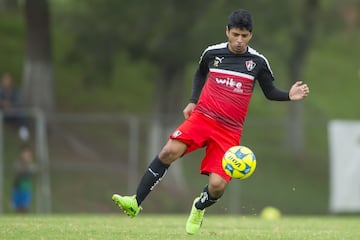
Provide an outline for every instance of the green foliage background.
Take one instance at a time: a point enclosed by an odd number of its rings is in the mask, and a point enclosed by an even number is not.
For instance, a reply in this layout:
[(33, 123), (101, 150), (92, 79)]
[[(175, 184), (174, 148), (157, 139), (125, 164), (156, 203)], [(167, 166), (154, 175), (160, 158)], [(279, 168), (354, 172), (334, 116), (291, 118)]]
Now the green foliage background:
[[(52, 25), (52, 36), (54, 57), (56, 86), (55, 91), (58, 111), (92, 111), (127, 112), (143, 113), (151, 110), (151, 103), (154, 77), (155, 78), (160, 67), (146, 58), (135, 58), (128, 53), (127, 49), (122, 49), (120, 40), (113, 54), (112, 67), (105, 77), (101, 75), (101, 58), (96, 62), (90, 53), (102, 47), (103, 41), (90, 33), (95, 32), (94, 28), (82, 30), (88, 32), (87, 38), (78, 40), (79, 33), (75, 32), (69, 25), (75, 25), (67, 17), (71, 14), (79, 18), (91, 12), (83, 1), (75, 3), (68, 1), (51, 1)], [(306, 101), (306, 111), (317, 112), (320, 117), (325, 116), (332, 118), (357, 118), (360, 114), (360, 109), (346, 103), (350, 100), (355, 100), (359, 99), (357, 92), (360, 77), (358, 60), (360, 34), (358, 28), (348, 30), (344, 20), (337, 9), (338, 4), (330, 4), (322, 0), (322, 11), (314, 42), (307, 60), (304, 79), (311, 87), (311, 95)], [(251, 45), (267, 57), (277, 78), (276, 83), (281, 87), (288, 88), (286, 63), (287, 59), (285, 49), (289, 44), (288, 30), (279, 23), (285, 15), (281, 15), (273, 21), (280, 26), (270, 26), (256, 21), (263, 14), (254, 7), (266, 3), (261, 1), (252, 7), (255, 23), (254, 37)], [(23, 16), (21, 10), (2, 10), (0, 16), (0, 29), (1, 33), (0, 46), (0, 72), (8, 71), (14, 74), (17, 84), (21, 86), (25, 33)], [(222, 11), (218, 19), (213, 17), (213, 13), (220, 3), (215, 0), (204, 18), (210, 20), (197, 23), (194, 31), (200, 33), (211, 32), (211, 39), (198, 39), (197, 47), (188, 63), (188, 71), (186, 79), (189, 87), (189, 95), (193, 72), (202, 50), (211, 44), (225, 41), (224, 24), (227, 15), (234, 5), (230, 4), (228, 11)], [(276, 104), (267, 104), (258, 88), (259, 94), (254, 95), (253, 103), (251, 109), (256, 115), (268, 114), (272, 112), (278, 113), (283, 107)], [(114, 24), (106, 27), (107, 31), (119, 31), (124, 34), (119, 27), (119, 17), (114, 19)], [(266, 12), (269, 20), (276, 15), (272, 9)], [(76, 49), (81, 44), (89, 47), (84, 50)], [(192, 51), (192, 45), (188, 48), (180, 51)], [(90, 28), (97, 22), (88, 22)], [(94, 73), (90, 80), (87, 72)], [(76, 99), (68, 98), (76, 93)], [(126, 32), (127, 35), (135, 35), (130, 32)], [(143, 46), (139, 45), (139, 52)]]

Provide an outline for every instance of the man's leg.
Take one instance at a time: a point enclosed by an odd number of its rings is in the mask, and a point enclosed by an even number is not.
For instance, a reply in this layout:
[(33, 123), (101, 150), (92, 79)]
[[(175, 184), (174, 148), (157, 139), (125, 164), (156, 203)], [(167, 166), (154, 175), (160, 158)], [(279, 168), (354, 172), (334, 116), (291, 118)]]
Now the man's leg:
[(135, 217), (142, 209), (140, 205), (141, 203), (155, 186), (156, 184), (160, 182), (163, 177), (166, 173), (169, 166), (169, 164), (165, 164), (160, 160), (158, 156), (150, 163), (147, 170), (144, 174), (137, 188), (136, 195), (130, 196), (121, 196), (115, 193), (112, 198), (115, 203), (121, 208), (123, 209), (125, 213), (131, 217)]
[(131, 217), (135, 217), (140, 212), (142, 208), (140, 206), (141, 204), (147, 196), (162, 179), (165, 175), (170, 164), (181, 156), (186, 150), (186, 145), (183, 143), (176, 140), (169, 140), (160, 153), (150, 164), (147, 170), (144, 174), (137, 188), (136, 195), (130, 196), (121, 196), (115, 193), (112, 198), (115, 203), (122, 209), (123, 209), (125, 213)]
[(227, 185), (227, 181), (219, 175), (215, 173), (211, 173), (209, 176), (209, 184), (205, 186), (204, 190), (199, 197), (195, 198), (191, 211), (186, 224), (186, 232), (189, 234), (194, 234), (198, 232), (202, 224), (203, 218), (205, 212), (205, 208), (209, 207), (217, 202), (222, 196)]

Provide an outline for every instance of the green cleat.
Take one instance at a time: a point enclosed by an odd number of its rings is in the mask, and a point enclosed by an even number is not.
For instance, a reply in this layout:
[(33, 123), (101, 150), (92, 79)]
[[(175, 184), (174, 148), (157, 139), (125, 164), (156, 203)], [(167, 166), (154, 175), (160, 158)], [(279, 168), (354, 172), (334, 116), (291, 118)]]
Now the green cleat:
[(115, 204), (117, 204), (119, 208), (121, 208), (124, 212), (126, 214), (130, 217), (132, 218), (138, 215), (139, 213), (142, 209), (142, 207), (138, 205), (136, 198), (136, 195), (130, 196), (121, 196), (117, 194), (115, 194), (112, 196), (112, 200), (113, 200)]
[(200, 197), (196, 197), (194, 201), (192, 207), (189, 218), (188, 219), (186, 225), (186, 232), (189, 234), (196, 234), (199, 230), (202, 224), (203, 218), (205, 212), (205, 208), (204, 210), (200, 210), (195, 207), (195, 203), (200, 199)]

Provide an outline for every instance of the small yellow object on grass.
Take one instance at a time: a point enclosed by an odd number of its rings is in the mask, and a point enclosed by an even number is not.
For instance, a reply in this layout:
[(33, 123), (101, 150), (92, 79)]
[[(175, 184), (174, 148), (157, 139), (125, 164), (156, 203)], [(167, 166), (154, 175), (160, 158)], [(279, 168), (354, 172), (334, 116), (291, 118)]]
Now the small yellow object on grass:
[(280, 210), (276, 208), (271, 206), (266, 206), (268, 207), (263, 208), (260, 215), (262, 219), (269, 220), (276, 220), (281, 218), (281, 212)]

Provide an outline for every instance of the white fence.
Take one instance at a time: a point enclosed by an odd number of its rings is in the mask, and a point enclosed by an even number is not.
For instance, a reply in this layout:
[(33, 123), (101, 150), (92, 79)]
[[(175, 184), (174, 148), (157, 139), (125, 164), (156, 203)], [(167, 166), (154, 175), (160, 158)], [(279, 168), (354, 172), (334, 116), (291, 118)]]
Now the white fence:
[[(31, 127), (31, 138), (30, 142), (34, 143), (37, 168), (34, 202), (36, 213), (52, 213), (52, 202), (56, 200), (57, 194), (57, 190), (62, 184), (58, 181), (52, 183), (50, 175), (56, 175), (56, 172), (67, 172), (71, 171), (80, 172), (102, 172), (106, 175), (113, 173), (117, 174), (123, 172), (127, 177), (125, 181), (127, 185), (126, 192), (135, 192), (138, 176), (138, 169), (140, 133), (140, 117), (131, 115), (121, 114), (92, 113), (74, 114), (53, 114), (46, 117), (43, 112), (37, 109), (23, 110), (10, 114), (15, 116), (20, 115), (30, 117)], [(4, 121), (0, 121), (0, 209), (0, 213), (4, 212), (4, 206), (8, 205), (11, 193), (12, 164), (10, 160), (5, 161), (4, 156), (4, 146), (6, 141), (4, 127)], [(116, 138), (122, 139), (120, 145), (125, 145), (111, 161), (108, 153), (100, 154), (96, 146), (106, 141), (110, 144)], [(110, 138), (98, 139), (91, 139), (104, 132)], [(94, 131), (89, 135), (90, 137), (82, 135), (84, 131)], [(71, 177), (75, 183), (79, 174), (75, 174)], [(0, 111), (0, 120), (4, 118), (4, 114)], [(113, 130), (118, 126), (122, 128), (117, 132)], [(121, 146), (112, 146), (115, 150)], [(67, 161), (67, 160), (76, 158), (76, 161)], [(71, 191), (65, 194), (71, 196)], [(69, 184), (68, 189), (72, 189)], [(109, 152), (113, 149), (108, 148)], [(62, 175), (58, 178), (63, 179)], [(126, 165), (126, 169), (122, 168)]]

